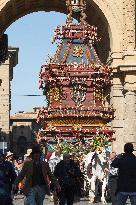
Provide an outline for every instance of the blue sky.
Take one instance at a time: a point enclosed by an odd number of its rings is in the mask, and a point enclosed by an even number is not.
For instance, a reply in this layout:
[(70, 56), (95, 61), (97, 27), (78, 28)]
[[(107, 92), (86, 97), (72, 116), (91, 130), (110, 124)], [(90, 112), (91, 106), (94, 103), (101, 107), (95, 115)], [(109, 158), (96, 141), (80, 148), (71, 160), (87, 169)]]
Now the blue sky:
[(7, 29), (5, 33), (8, 33), (9, 45), (13, 47), (19, 47), (19, 55), (18, 59), (19, 59), (18, 65), (14, 69), (14, 74), (13, 79), (11, 83), (12, 96), (11, 101), (11, 114), (15, 113), (19, 111), (32, 111), (32, 108), (42, 106), (46, 104), (45, 97), (42, 96), (38, 97), (32, 97), (18, 96), (21, 95), (38, 94), (42, 94), (42, 90), (39, 90), (38, 86), (38, 76), (40, 69), (41, 65), (46, 63), (48, 54), (53, 55), (56, 49), (56, 44), (52, 44), (51, 41), (53, 37), (54, 33), (54, 28), (58, 25), (64, 24), (66, 20), (66, 15), (61, 13), (53, 12), (35, 12), (21, 18), (15, 22)]

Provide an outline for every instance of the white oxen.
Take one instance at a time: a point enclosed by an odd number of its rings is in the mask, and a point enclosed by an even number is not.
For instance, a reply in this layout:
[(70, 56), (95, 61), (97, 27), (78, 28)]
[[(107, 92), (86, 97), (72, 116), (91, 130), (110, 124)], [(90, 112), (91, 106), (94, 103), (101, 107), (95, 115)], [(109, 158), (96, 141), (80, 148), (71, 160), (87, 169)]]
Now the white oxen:
[(54, 151), (51, 156), (49, 160), (48, 159), (49, 166), (51, 170), (52, 174), (53, 173), (56, 166), (61, 160), (61, 159), (58, 155), (57, 156), (55, 151)]
[(108, 175), (104, 170), (107, 166), (107, 154), (105, 149), (104, 148), (101, 152), (97, 151), (98, 152), (91, 152), (87, 154), (85, 162), (85, 165), (87, 173), (87, 179), (89, 183), (89, 202), (92, 203), (93, 203), (96, 196), (97, 196), (98, 190), (98, 186), (99, 182), (102, 182), (102, 192), (101, 201), (103, 204), (106, 203), (105, 196), (106, 188), (108, 179)]
[(95, 153), (96, 152), (90, 152), (86, 155), (85, 155), (83, 160), (84, 164), (84, 190), (88, 191), (87, 190), (89, 189), (90, 185), (90, 181), (92, 177), (91, 171), (90, 173), (91, 167), (92, 165), (91, 160)]

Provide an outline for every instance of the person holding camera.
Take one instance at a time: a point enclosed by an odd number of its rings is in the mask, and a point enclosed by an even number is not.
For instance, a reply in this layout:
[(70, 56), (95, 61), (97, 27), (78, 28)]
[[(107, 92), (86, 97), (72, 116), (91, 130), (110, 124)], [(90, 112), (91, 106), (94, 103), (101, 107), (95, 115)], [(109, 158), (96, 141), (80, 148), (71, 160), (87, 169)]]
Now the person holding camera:
[(119, 154), (113, 161), (111, 164), (112, 167), (118, 168), (118, 174), (117, 193), (117, 205), (125, 205), (128, 197), (130, 198), (131, 205), (136, 205), (136, 157), (133, 153), (134, 150), (133, 145), (132, 143), (126, 143), (124, 146), (124, 152), (123, 154)]

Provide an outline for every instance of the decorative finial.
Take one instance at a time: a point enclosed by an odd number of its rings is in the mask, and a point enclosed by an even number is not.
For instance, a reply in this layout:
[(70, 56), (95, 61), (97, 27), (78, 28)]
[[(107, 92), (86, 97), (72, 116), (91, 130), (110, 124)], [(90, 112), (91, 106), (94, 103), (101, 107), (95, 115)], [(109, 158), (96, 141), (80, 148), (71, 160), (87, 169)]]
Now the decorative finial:
[(69, 14), (67, 20), (67, 22), (72, 22), (73, 19), (72, 16), (73, 13), (80, 13), (81, 16), (80, 19), (81, 22), (85, 23), (86, 21), (85, 22), (86, 16), (85, 12), (86, 6), (86, 0), (66, 0), (66, 5), (68, 9)]

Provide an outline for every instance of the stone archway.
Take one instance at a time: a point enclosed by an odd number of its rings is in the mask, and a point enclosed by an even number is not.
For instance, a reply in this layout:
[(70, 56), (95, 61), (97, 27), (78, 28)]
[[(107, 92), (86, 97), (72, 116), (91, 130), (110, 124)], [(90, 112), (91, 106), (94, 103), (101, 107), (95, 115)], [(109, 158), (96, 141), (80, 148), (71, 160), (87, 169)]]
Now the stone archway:
[[(117, 141), (115, 148), (119, 153), (122, 148), (122, 144), (127, 141), (131, 141), (136, 142), (135, 133), (136, 135), (135, 126), (136, 118), (135, 114), (136, 112), (135, 107), (136, 96), (135, 98), (136, 88), (136, 52), (135, 48), (136, 44), (135, 37), (135, 23), (136, 19), (135, 12), (135, 0), (127, 0), (123, 1), (115, 0), (86, 0), (87, 4), (87, 8), (86, 12), (87, 16), (87, 20), (89, 24), (94, 25), (98, 27), (98, 34), (102, 38), (101, 42), (98, 46), (99, 57), (103, 63), (108, 62), (114, 69), (113, 81), (113, 85), (111, 93), (111, 102), (116, 110), (116, 118), (113, 122), (113, 127), (116, 131), (116, 135)], [(65, 2), (65, 0), (0, 0), (0, 35), (14, 22), (18, 19), (30, 13), (40, 11), (56, 11), (60, 12), (65, 13), (67, 12)], [(131, 105), (126, 105), (126, 111), (124, 110), (125, 98), (131, 101)], [(133, 119), (131, 119), (131, 115), (127, 109), (131, 107), (135, 109), (130, 109), (133, 115)], [(128, 128), (129, 124), (133, 124), (131, 132)], [(126, 141), (122, 138), (126, 134)], [(126, 115), (127, 111), (128, 113), (127, 118)], [(109, 55), (111, 57), (108, 59)]]
[[(120, 44), (121, 46), (121, 36), (122, 36), (120, 32), (122, 30), (121, 27), (120, 19), (118, 17), (117, 11), (115, 6), (104, 1), (100, 0), (87, 0), (87, 11), (86, 9), (87, 16), (87, 20), (90, 25), (94, 25), (98, 27), (98, 33), (101, 38), (101, 42), (98, 46), (98, 50), (100, 57), (100, 58), (104, 63), (106, 62), (109, 55), (109, 52), (119, 52), (121, 49)], [(6, 29), (8, 27), (15, 21), (26, 14), (38, 11), (57, 11), (61, 12), (66, 13), (66, 5), (65, 0), (51, 0), (53, 1), (47, 0), (1, 0), (0, 9), (0, 33), (2, 34)]]

